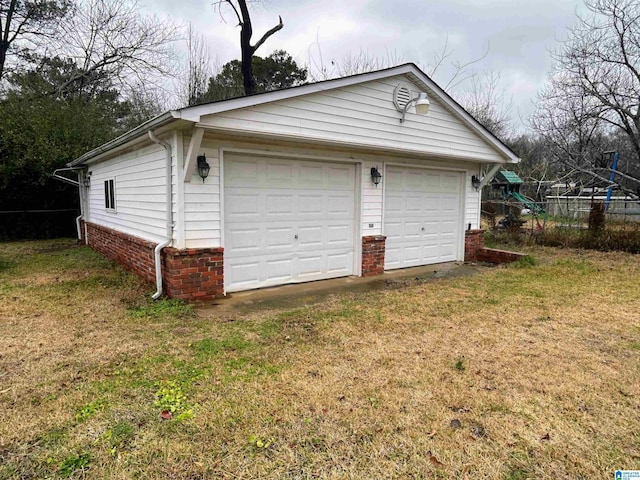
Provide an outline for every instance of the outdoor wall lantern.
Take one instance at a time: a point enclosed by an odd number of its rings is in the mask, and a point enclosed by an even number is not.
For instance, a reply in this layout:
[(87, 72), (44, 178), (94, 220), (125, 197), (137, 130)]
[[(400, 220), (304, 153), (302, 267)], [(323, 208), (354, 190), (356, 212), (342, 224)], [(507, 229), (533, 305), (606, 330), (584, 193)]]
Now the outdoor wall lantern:
[(372, 167), (371, 170), (371, 177), (373, 182), (376, 187), (380, 183), (382, 176), (377, 167)]
[(202, 155), (197, 157), (197, 167), (199, 175), (202, 179), (204, 184), (206, 178), (208, 177), (210, 171), (210, 167), (206, 160), (206, 155)]
[(472, 175), (471, 180), (472, 185), (477, 191), (480, 186), (481, 182), (481, 179), (475, 175)]
[(400, 123), (404, 123), (407, 110), (413, 105), (415, 104), (416, 114), (424, 116), (429, 112), (430, 102), (425, 92), (421, 92), (418, 96), (414, 98), (407, 102), (402, 110), (402, 118), (400, 119)]

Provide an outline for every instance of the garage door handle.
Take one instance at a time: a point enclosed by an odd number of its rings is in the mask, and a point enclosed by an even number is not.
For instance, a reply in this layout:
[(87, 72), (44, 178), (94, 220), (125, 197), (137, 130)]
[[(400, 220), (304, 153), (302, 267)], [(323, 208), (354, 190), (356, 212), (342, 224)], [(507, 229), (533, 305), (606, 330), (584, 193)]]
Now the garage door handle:
[(424, 231), (425, 231), (425, 227), (422, 227), (421, 230)]
[(298, 237), (298, 234), (295, 234), (294, 236), (294, 240), (295, 238), (297, 241)]

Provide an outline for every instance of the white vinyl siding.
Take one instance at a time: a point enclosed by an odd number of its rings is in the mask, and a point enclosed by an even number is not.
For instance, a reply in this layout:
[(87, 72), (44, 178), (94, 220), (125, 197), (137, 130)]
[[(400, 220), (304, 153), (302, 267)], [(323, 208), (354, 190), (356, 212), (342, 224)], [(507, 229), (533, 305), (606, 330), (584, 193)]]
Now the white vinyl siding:
[[(154, 144), (123, 154), (88, 167), (91, 177), (88, 198), (89, 211), (87, 217), (89, 221), (124, 233), (153, 241), (161, 241), (166, 237), (165, 164), (165, 151), (163, 147)], [(115, 178), (116, 211), (105, 208), (105, 193), (104, 182)]]
[[(362, 168), (362, 236), (382, 235), (382, 210), (383, 206), (384, 174), (384, 164), (382, 160), (379, 162), (374, 162), (368, 161), (363, 163)], [(381, 182), (377, 187), (373, 184), (371, 176), (371, 167), (376, 167), (383, 175)]]
[[(201, 124), (225, 130), (250, 132), (254, 134), (272, 134), (304, 139), (364, 147), (413, 151), (417, 153), (436, 155), (487, 162), (501, 162), (505, 160), (496, 150), (469, 128), (432, 95), (429, 113), (425, 116), (416, 115), (411, 107), (404, 123), (399, 122), (401, 114), (395, 108), (392, 101), (394, 88), (401, 82), (409, 84), (407, 76), (399, 76), (312, 94), (302, 97), (287, 99), (207, 116), (201, 119)], [(414, 96), (420, 91), (411, 84)]]
[[(209, 176), (203, 182), (196, 170), (190, 182), (184, 183), (184, 209), (185, 243), (187, 248), (221, 247), (221, 197), (220, 193), (221, 173), (218, 146), (213, 142), (203, 140), (202, 145), (196, 155), (205, 155), (210, 168)], [(186, 156), (189, 144), (190, 136), (184, 135), (184, 155)]]

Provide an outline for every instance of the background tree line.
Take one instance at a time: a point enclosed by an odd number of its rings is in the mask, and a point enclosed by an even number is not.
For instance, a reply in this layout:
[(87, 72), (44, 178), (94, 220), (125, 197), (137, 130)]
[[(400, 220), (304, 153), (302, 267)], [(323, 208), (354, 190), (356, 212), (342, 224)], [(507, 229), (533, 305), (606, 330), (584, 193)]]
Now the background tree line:
[[(232, 15), (240, 30), (240, 58), (216, 68), (204, 37), (191, 29), (142, 14), (135, 0), (0, 0), (0, 207), (0, 211), (77, 209), (77, 190), (50, 178), (51, 171), (170, 107), (190, 105), (289, 87), (313, 81), (366, 72), (404, 62), (396, 55), (381, 56), (362, 51), (331, 62), (328, 66), (311, 58), (306, 66), (281, 49), (264, 56), (258, 54), (265, 41), (285, 27), (282, 19), (255, 40), (246, 0), (220, 0), (213, 5), (221, 16)], [(513, 126), (510, 103), (498, 72), (477, 72), (474, 65), (483, 58), (456, 63), (446, 43), (423, 68), (485, 126), (514, 149), (524, 160), (516, 168), (524, 178), (536, 180), (577, 180), (585, 185), (607, 185), (612, 165), (599, 161), (602, 151), (620, 150), (622, 160), (615, 185), (632, 195), (638, 192), (640, 168), (640, 70), (640, 6), (633, 0), (586, 0), (587, 14), (579, 18), (554, 53), (555, 67), (537, 98), (537, 110), (521, 129)], [(51, 214), (0, 214), (0, 238), (72, 235), (75, 212), (67, 212), (63, 219)], [(441, 78), (444, 64), (454, 67), (448, 78)]]

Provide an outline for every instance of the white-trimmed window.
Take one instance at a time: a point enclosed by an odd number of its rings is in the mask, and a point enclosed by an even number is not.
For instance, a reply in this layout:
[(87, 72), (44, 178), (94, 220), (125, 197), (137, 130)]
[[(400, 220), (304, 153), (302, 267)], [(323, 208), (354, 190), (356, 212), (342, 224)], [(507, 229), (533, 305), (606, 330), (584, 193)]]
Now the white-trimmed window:
[(108, 210), (114, 211), (116, 210), (115, 191), (115, 179), (109, 179), (104, 181), (105, 208)]

